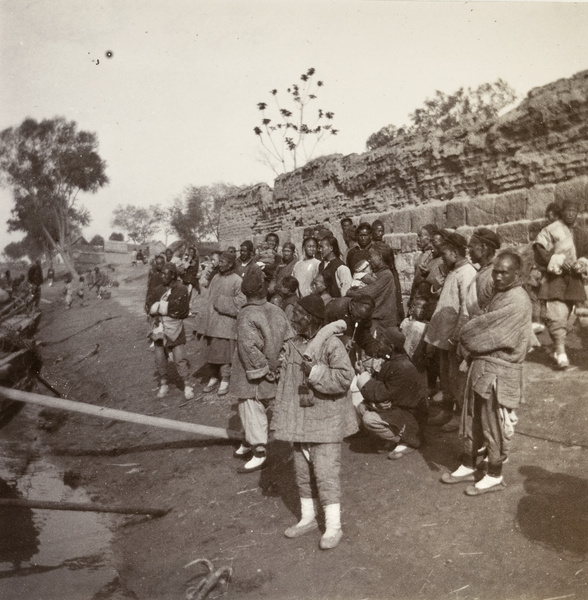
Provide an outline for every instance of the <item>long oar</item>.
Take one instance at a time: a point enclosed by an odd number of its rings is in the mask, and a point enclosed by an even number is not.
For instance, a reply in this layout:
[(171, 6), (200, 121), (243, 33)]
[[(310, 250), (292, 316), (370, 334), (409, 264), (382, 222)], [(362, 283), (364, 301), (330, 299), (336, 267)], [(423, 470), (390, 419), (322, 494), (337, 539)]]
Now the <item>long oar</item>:
[(46, 407), (54, 409), (77, 412), (112, 420), (129, 422), (190, 433), (215, 438), (240, 440), (242, 436), (239, 432), (227, 429), (150, 416), (141, 414), (98, 406), (91, 404), (60, 398), (56, 398), (15, 389), (0, 387), (0, 396), (8, 399)]
[(108, 513), (150, 515), (156, 517), (160, 517), (166, 515), (170, 509), (162, 509), (131, 507), (121, 507), (113, 505), (106, 505), (94, 503), (80, 503), (49, 501), (34, 500), (15, 498), (0, 498), (0, 506), (21, 508), (40, 509), (95, 512)]

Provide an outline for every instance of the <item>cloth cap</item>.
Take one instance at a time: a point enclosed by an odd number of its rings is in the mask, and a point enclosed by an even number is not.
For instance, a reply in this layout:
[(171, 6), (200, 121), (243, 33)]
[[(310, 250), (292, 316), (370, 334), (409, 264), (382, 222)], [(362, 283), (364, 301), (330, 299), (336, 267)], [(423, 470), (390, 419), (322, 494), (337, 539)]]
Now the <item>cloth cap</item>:
[(458, 249), (465, 250), (467, 249), (467, 240), (461, 235), (456, 232), (451, 232), (446, 230), (442, 230), (441, 234), (443, 238), (446, 243), (453, 246)]
[(232, 265), (234, 264), (236, 257), (235, 253), (231, 251), (227, 250), (222, 252), (220, 258), (227, 261)]
[(404, 350), (405, 337), (399, 328), (388, 328), (384, 329), (379, 329), (378, 331), (379, 337), (381, 342), (389, 347), (392, 347), (397, 350), (402, 351)]
[(501, 247), (501, 241), (499, 236), (491, 230), (487, 228), (482, 227), (475, 230), (473, 235), (486, 245), (497, 250)]
[(265, 296), (265, 277), (263, 271), (259, 268), (255, 266), (247, 271), (243, 279), (241, 286), (242, 293), (247, 297), (256, 296)]
[(320, 295), (316, 294), (311, 294), (301, 297), (298, 301), (299, 306), (301, 306), (305, 311), (314, 316), (324, 321), (325, 315), (325, 305), (323, 300)]

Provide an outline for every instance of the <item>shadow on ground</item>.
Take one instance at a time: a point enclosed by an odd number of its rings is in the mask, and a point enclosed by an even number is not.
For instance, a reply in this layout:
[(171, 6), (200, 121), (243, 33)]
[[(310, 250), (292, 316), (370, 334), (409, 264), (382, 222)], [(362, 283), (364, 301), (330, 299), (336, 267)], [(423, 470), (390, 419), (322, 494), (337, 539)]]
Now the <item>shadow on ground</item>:
[(528, 539), (577, 558), (584, 559), (588, 548), (588, 481), (574, 476), (552, 472), (538, 466), (521, 466), (520, 473), (526, 478), (523, 485), (526, 495), (518, 502), (517, 517), (520, 530)]

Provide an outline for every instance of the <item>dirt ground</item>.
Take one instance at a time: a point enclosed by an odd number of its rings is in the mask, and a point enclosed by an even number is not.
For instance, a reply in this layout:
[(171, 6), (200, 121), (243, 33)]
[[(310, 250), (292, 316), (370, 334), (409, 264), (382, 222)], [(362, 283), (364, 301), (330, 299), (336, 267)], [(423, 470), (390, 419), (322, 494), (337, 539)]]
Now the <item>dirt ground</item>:
[[(338, 548), (326, 552), (318, 550), (319, 532), (290, 540), (282, 532), (297, 520), (298, 505), (288, 447), (272, 447), (272, 465), (264, 471), (243, 475), (235, 473), (240, 462), (232, 456), (233, 444), (175, 432), (70, 413), (66, 418), (45, 418), (38, 433), (53, 461), (78, 476), (81, 484), (100, 502), (172, 509), (164, 518), (117, 517), (114, 548), (120, 584), (111, 597), (145, 600), (182, 598), (198, 570), (183, 566), (197, 558), (211, 559), (215, 567), (230, 566), (234, 571), (225, 599), (319, 599), (521, 599), (588, 598), (588, 385), (588, 356), (576, 337), (570, 359), (578, 369), (566, 372), (553, 371), (544, 350), (531, 355), (527, 365), (527, 403), (519, 410), (520, 424), (511, 458), (505, 468), (506, 491), (470, 499), (464, 495), (465, 485), (446, 486), (438, 482), (442, 471), (455, 469), (459, 452), (458, 436), (430, 428), (424, 448), (399, 461), (390, 461), (361, 436), (343, 444), (342, 513), (344, 537)], [(206, 378), (199, 341), (191, 340), (188, 344), (197, 397), (188, 403), (176, 386), (164, 401), (156, 399), (153, 355), (149, 348), (143, 304), (147, 267), (118, 267), (119, 288), (112, 288), (112, 299), (100, 301), (92, 295), (88, 306), (65, 311), (60, 301), (62, 284), (43, 288), (43, 296), (54, 303), (42, 305), (44, 316), (38, 336), (45, 363), (42, 375), (70, 398), (108, 407), (214, 426), (238, 428), (234, 397), (200, 393)], [(18, 430), (18, 417), (3, 433)]]

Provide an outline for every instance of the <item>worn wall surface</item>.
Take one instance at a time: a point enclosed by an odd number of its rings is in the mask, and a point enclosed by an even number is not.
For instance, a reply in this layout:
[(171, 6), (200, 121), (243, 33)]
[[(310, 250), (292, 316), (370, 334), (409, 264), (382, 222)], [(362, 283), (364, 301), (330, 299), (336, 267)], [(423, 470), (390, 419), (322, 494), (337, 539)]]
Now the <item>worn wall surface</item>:
[(528, 244), (539, 231), (546, 204), (573, 196), (586, 204), (588, 197), (588, 70), (533, 90), (518, 107), (494, 121), (470, 128), (455, 128), (446, 132), (432, 131), (423, 136), (401, 137), (385, 147), (359, 155), (321, 157), (294, 171), (276, 178), (273, 190), (263, 183), (243, 190), (228, 203), (222, 215), (220, 229), (222, 245), (238, 245), (243, 239), (257, 239), (269, 231), (276, 231), (282, 240), (301, 241), (304, 228), (322, 222), (338, 234), (340, 217), (349, 216), (356, 222), (380, 218), (386, 224), (386, 240), (397, 252), (397, 261), (406, 287), (412, 275), (412, 261), (416, 246), (416, 233), (423, 224), (432, 222), (441, 227), (454, 228), (467, 235), (477, 226), (492, 226), (507, 244)]

